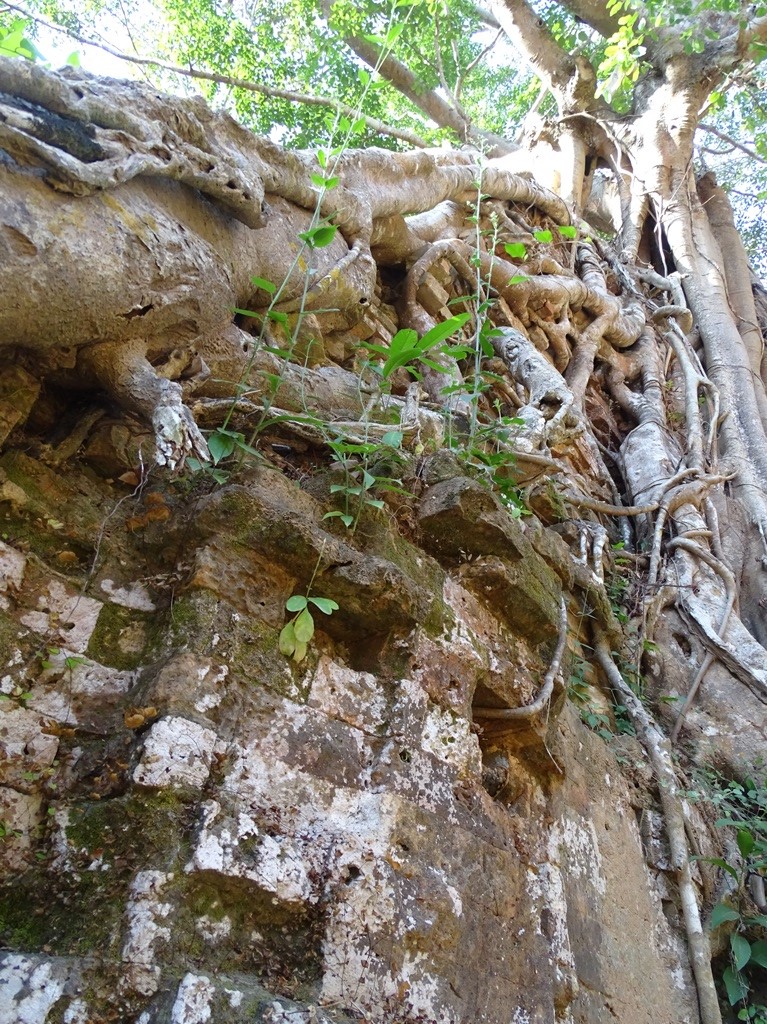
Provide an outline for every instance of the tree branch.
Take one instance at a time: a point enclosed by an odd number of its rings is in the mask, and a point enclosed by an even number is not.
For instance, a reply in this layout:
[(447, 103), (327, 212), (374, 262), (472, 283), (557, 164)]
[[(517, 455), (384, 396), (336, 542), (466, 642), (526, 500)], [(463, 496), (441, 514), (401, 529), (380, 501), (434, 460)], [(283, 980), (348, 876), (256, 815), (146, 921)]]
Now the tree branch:
[(595, 30), (605, 38), (609, 38), (620, 29), (619, 16), (627, 12), (622, 8), (612, 15), (608, 12), (607, 5), (601, 0), (564, 0), (562, 6), (566, 7), (577, 19)]
[(749, 157), (763, 164), (767, 164), (767, 161), (757, 153), (750, 149), (745, 145), (735, 140), (730, 136), (721, 131), (710, 124), (701, 122), (698, 126), (698, 128), (712, 134), (732, 147), (741, 151)]
[(494, 133), (476, 128), (435, 91), (431, 89), (404, 64), (391, 54), (384, 54), (379, 46), (360, 36), (343, 36), (343, 41), (362, 60), (370, 67), (376, 69), (386, 80), (440, 127), (451, 129), (462, 141), (474, 144), (481, 148), (490, 147), (490, 156), (502, 156), (518, 148), (512, 143)]
[(352, 119), (363, 118), (367, 126), (377, 133), (396, 138), (418, 148), (427, 148), (430, 144), (410, 130), (390, 126), (375, 118), (363, 114), (357, 109), (334, 99), (267, 86), (237, 77), (180, 66), (155, 59), (128, 55), (108, 45), (82, 35), (32, 13), (14, 3), (5, 3), (6, 7), (44, 27), (62, 34), (80, 43), (97, 48), (120, 60), (144, 67), (156, 67), (187, 78), (203, 80), (234, 87), (273, 98), (306, 105), (327, 107)]
[(487, 26), (493, 29), (501, 28), (496, 17), (489, 11), (485, 8), (477, 4), (474, 7), (474, 12), (478, 19)]
[(512, 44), (527, 61), (535, 73), (555, 95), (561, 115), (576, 113), (605, 105), (595, 99), (596, 75), (592, 66), (584, 56), (567, 54), (555, 39), (543, 20), (524, 0), (490, 0), (490, 6)]

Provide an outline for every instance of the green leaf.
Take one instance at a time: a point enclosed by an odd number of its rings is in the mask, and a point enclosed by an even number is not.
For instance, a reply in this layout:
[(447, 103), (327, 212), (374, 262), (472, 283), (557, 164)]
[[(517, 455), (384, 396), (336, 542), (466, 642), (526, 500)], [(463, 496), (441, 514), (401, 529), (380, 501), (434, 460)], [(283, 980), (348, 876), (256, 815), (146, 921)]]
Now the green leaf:
[(552, 242), (553, 238), (553, 233), (549, 230), (538, 230), (533, 232), (533, 235), (536, 240), (542, 243), (548, 243)]
[(296, 646), (296, 640), (293, 622), (289, 622), (282, 630), (279, 636), (278, 644), (280, 653), (288, 657), (293, 656)]
[(410, 348), (405, 350), (395, 357), (390, 357), (385, 363), (381, 371), (384, 378), (388, 379), (395, 370), (418, 358), (421, 349)]
[(758, 940), (751, 944), (751, 962), (755, 963), (764, 968), (767, 968), (767, 941), (763, 940)]
[(759, 915), (757, 914), (744, 919), (744, 923), (747, 925), (756, 924), (761, 926), (767, 928), (767, 915)]
[(286, 313), (275, 310), (268, 310), (266, 315), (270, 320), (284, 325), (288, 325), (288, 317)]
[(448, 319), (437, 325), (424, 334), (418, 347), (421, 351), (425, 351), (430, 348), (438, 344), (459, 331), (471, 318), (471, 313), (463, 313)]
[(415, 350), (415, 347), (418, 343), (418, 337), (417, 332), (411, 329), (401, 329), (392, 338), (387, 351), (388, 356), (396, 355), (406, 350)]
[[(20, 27), (12, 29), (9, 33), (2, 38), (2, 47), (12, 53), (17, 53), (19, 47), (23, 40), (24, 32), (26, 28), (26, 24), (22, 22)], [(19, 24), (17, 20), (14, 25)]]
[(751, 945), (745, 937), (738, 933), (734, 933), (730, 935), (730, 944), (734, 961), (735, 969), (739, 971), (749, 962), (751, 955)]
[(297, 617), (294, 623), (294, 631), (297, 641), (303, 643), (307, 643), (313, 636), (315, 629), (313, 617), (308, 608), (304, 608)]
[(354, 524), (354, 517), (348, 514), (338, 511), (331, 511), (324, 514), (322, 518), (323, 520), (331, 518), (340, 518), (346, 527), (349, 528)]
[(437, 372), (444, 374), (448, 374), (451, 370), (449, 368), (439, 364), (435, 361), (424, 356), (420, 356), (419, 362)]
[(331, 244), (334, 239), (338, 229), (336, 225), (321, 225), (306, 232), (299, 233), (299, 238), (304, 241), (310, 248), (315, 249), (326, 247)]
[(506, 253), (513, 258), (518, 259), (525, 259), (527, 255), (526, 246), (522, 243), (509, 243), (504, 246)]
[[(340, 177), (336, 176), (327, 178), (318, 174), (312, 174), (311, 179), (312, 183), (319, 188), (330, 190), (336, 187), (340, 181)], [(315, 247), (321, 247), (316, 245), (315, 245)]]
[(571, 225), (561, 226), (558, 229), (559, 233), (564, 237), (570, 239), (576, 239), (578, 232), (576, 227)]
[(231, 436), (219, 430), (213, 433), (208, 440), (208, 446), (212, 459), (214, 465), (217, 465), (222, 459), (231, 455), (235, 447), (235, 439)]
[(366, 70), (362, 68), (357, 68), (357, 76), (360, 83), (363, 87), (367, 87), (370, 82), (371, 78), (370, 73)]
[(295, 647), (293, 654), (293, 659), (297, 664), (304, 660), (307, 652), (307, 644), (304, 642), (296, 640)]
[(250, 280), (255, 287), (264, 291), (271, 295), (272, 295), (277, 291), (277, 287), (271, 281), (254, 275)]
[(734, 921), (739, 920), (740, 914), (725, 903), (720, 902), (713, 909), (711, 917), (711, 930), (715, 929), (724, 922), (729, 921)]
[(748, 858), (754, 848), (755, 840), (751, 832), (746, 829), (740, 829), (737, 834), (737, 843), (741, 854), (744, 858)]
[(70, 53), (66, 59), (65, 64), (69, 66), (76, 67), (81, 67), (81, 62), (80, 55), (78, 50), (75, 50)]
[(521, 283), (529, 279), (528, 275), (515, 275), (509, 280), (508, 285), (513, 285)]
[(729, 966), (723, 971), (722, 978), (724, 983), (730, 1005), (733, 1006), (747, 997), (749, 990), (748, 986), (742, 975)]
[(725, 860), (721, 858), (697, 857), (692, 857), (693, 860), (699, 859), (707, 863), (710, 863), (720, 868), (730, 874), (734, 879), (739, 880), (739, 874), (737, 870)]
[(392, 430), (386, 433), (381, 437), (381, 444), (393, 448), (398, 449), (401, 447), (404, 435), (401, 431)]
[(405, 27), (403, 22), (391, 26), (388, 31), (386, 36), (385, 43), (386, 47), (391, 47), (400, 35)]
[(334, 600), (325, 598), (312, 597), (308, 600), (322, 612), (327, 615), (330, 615), (334, 611), (339, 609), (339, 606)]
[(286, 609), (290, 612), (299, 612), (306, 608), (307, 604), (307, 598), (302, 595), (294, 595), (287, 600), (286, 605)]

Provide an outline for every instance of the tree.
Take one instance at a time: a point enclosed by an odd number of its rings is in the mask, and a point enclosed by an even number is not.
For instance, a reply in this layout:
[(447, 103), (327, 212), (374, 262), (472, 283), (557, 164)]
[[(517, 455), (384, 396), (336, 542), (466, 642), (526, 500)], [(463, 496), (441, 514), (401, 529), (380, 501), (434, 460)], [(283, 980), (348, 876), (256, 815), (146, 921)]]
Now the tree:
[[(346, 504), (330, 513), (354, 531), (362, 513), (385, 505), (375, 488), (393, 480), (371, 463), (446, 445), (446, 435), (463, 431), (462, 458), (497, 489), (512, 516), (523, 514), (522, 483), (529, 484), (528, 502), (544, 521), (556, 519), (556, 503), (584, 511), (579, 536), (594, 572), (578, 583), (594, 616), (593, 656), (643, 736), (660, 788), (704, 1024), (721, 1019), (685, 838), (685, 814), (667, 740), (616, 666), (616, 649), (653, 676), (687, 674), (686, 695), (667, 724), (672, 740), (698, 735), (714, 712), (708, 706), (695, 727), (684, 724), (707, 677), (758, 717), (767, 698), (767, 362), (764, 355), (765, 297), (742, 244), (727, 193), (695, 160), (700, 132), (733, 142), (750, 160), (765, 157), (762, 135), (741, 143), (740, 126), (759, 126), (763, 83), (759, 62), (767, 52), (767, 7), (734, 3), (540, 3), (492, 0), (488, 12), (468, 3), (377, 5), (284, 2), (268, 14), (169, 0), (163, 10), (171, 28), (164, 52), (130, 60), (204, 85), (211, 102), (229, 95), (243, 121), (299, 146), (330, 134), (313, 152), (285, 149), (192, 98), (173, 102), (137, 85), (101, 82), (75, 70), (58, 77), (29, 60), (0, 63), (0, 144), (9, 155), (0, 210), (10, 256), (1, 272), (0, 330), (14, 345), (39, 354), (59, 380), (102, 386), (124, 407), (152, 422), (159, 461), (173, 466), (190, 457), (221, 482), (220, 460), (236, 450), (252, 454), (266, 425), (291, 422), (292, 436), (334, 453), (348, 476), (334, 487)], [(631, 631), (622, 628), (603, 575), (607, 541), (625, 544), (638, 569)], [(484, 723), (534, 717), (549, 702), (563, 654), (566, 623), (556, 616), (557, 642), (542, 689), (519, 708), (474, 707)], [(355, 336), (380, 365), (362, 395), (347, 349)], [(87, 37), (73, 13), (54, 3), (49, 9), (76, 39)], [(747, 760), (755, 740), (748, 735), (730, 749), (730, 771)], [(34, 57), (19, 25), (9, 25), (4, 45)], [(331, 376), (312, 370), (313, 349), (337, 354)], [(563, 468), (566, 479), (555, 502), (540, 474)], [(695, 671), (675, 638), (681, 629), (697, 638)], [(502, 38), (526, 64), (521, 71), (494, 57)], [(206, 442), (187, 405), (196, 388), (197, 418), (213, 431)], [(254, 436), (233, 427), (256, 416)], [(465, 148), (426, 148), (449, 139)]]

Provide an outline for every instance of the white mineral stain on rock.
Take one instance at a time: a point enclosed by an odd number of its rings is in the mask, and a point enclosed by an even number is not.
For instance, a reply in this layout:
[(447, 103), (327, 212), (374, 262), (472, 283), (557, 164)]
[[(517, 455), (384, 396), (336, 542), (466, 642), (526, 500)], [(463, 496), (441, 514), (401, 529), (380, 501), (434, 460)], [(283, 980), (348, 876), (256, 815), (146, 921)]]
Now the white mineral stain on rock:
[(35, 691), (35, 712), (70, 725), (76, 725), (86, 716), (100, 717), (107, 714), (110, 703), (113, 707), (135, 684), (136, 674), (89, 662), (68, 668), (66, 662), (72, 652), (62, 648), (57, 654), (49, 656), (50, 667), (43, 672), (38, 681), (48, 684), (44, 690)]
[(184, 718), (172, 716), (161, 720), (153, 724), (145, 740), (141, 760), (134, 771), (133, 780), (140, 785), (161, 788), (176, 785), (199, 787), (207, 780), (214, 754), (224, 748), (214, 731)]
[(211, 1019), (211, 1001), (215, 992), (215, 988), (208, 977), (187, 973), (181, 981), (171, 1013), (171, 1024), (204, 1024)]
[(32, 771), (41, 771), (51, 766), (56, 757), (59, 745), (58, 738), (42, 731), (40, 716), (36, 711), (21, 707), (9, 702), (0, 702), (0, 784), (19, 784), (22, 780), (22, 773)]
[(58, 579), (50, 579), (45, 589), (37, 596), (37, 610), (31, 610), (21, 617), (21, 623), (36, 631), (52, 637), (58, 637), (68, 650), (78, 654), (85, 652), (104, 603), (75, 592), (70, 592)]
[[(306, 854), (297, 848), (289, 836), (271, 836), (260, 831), (256, 823), (246, 814), (240, 813), (235, 823), (229, 817), (217, 822), (221, 808), (215, 801), (206, 802), (203, 824), (192, 859), (184, 870), (188, 873), (199, 871), (214, 871), (227, 877), (245, 879), (288, 903), (316, 902), (318, 897), (309, 879), (305, 863)], [(248, 840), (248, 852), (246, 858), (241, 852), (240, 843)]]
[(133, 610), (150, 612), (156, 610), (156, 605), (152, 600), (148, 590), (142, 583), (134, 582), (126, 587), (120, 587), (110, 579), (104, 579), (100, 585), (101, 590), (109, 597), (110, 602)]
[(195, 926), (198, 933), (209, 942), (214, 943), (219, 942), (231, 932), (232, 923), (228, 915), (216, 920), (204, 915), (196, 919)]
[(463, 906), (461, 898), (457, 890), (451, 885), (445, 882), (445, 887), (453, 905), (455, 916), (458, 917), (462, 916), (463, 910)]
[(380, 683), (376, 676), (366, 672), (358, 672), (339, 664), (326, 656), (322, 656), (319, 660), (311, 686), (309, 706), (318, 708), (330, 717), (347, 723), (358, 728), (373, 732), (384, 722), (387, 702)]
[[(556, 968), (565, 972), (575, 972), (575, 963), (567, 923), (567, 907), (562, 874), (557, 859), (553, 859), (538, 866), (538, 870), (528, 869), (527, 876), (527, 889), (539, 918), (535, 921), (536, 934), (543, 935), (541, 920), (544, 911), (548, 911), (546, 936)], [(554, 858), (558, 858), (558, 850), (553, 853)]]
[(452, 767), (462, 776), (481, 774), (482, 766), (481, 753), (477, 737), (471, 730), (471, 723), (453, 712), (432, 705), (427, 714), (421, 738), (421, 748), (429, 752)]
[(158, 989), (161, 971), (155, 962), (156, 945), (170, 938), (170, 929), (157, 922), (167, 918), (171, 911), (171, 904), (161, 902), (160, 897), (163, 889), (172, 878), (172, 874), (159, 871), (142, 871), (137, 874), (130, 887), (126, 910), (126, 937), (122, 950), (124, 969), (122, 981), (123, 986), (143, 996), (153, 995)]
[(198, 666), (197, 677), (202, 687), (209, 688), (195, 702), (194, 706), (198, 712), (203, 713), (219, 705), (223, 699), (224, 691), (221, 685), (226, 679), (229, 673), (229, 666), (210, 663)]
[(32, 854), (33, 845), (37, 838), (35, 831), (43, 819), (42, 806), (42, 796), (38, 793), (22, 793), (8, 787), (0, 787), (0, 817), (5, 829), (5, 841), (0, 843), (0, 865), (4, 874), (22, 871), (27, 867)]
[(44, 1024), (50, 1010), (62, 995), (65, 985), (65, 978), (56, 977), (52, 963), (39, 961), (34, 958), (16, 954), (5, 954), (0, 965), (0, 1020), (15, 1024)]
[(26, 564), (26, 556), (12, 547), (0, 541), (0, 609), (6, 610), (11, 606), (7, 595), (8, 591), (15, 592), (20, 589), (23, 581)]
[(86, 1003), (81, 998), (75, 998), (63, 1014), (63, 1024), (88, 1024), (92, 1019)]
[(600, 896), (606, 893), (606, 882), (595, 828), (593, 822), (582, 818), (578, 821), (564, 818), (552, 828), (549, 849), (554, 843), (564, 846), (567, 852), (567, 871), (569, 876), (590, 881)]

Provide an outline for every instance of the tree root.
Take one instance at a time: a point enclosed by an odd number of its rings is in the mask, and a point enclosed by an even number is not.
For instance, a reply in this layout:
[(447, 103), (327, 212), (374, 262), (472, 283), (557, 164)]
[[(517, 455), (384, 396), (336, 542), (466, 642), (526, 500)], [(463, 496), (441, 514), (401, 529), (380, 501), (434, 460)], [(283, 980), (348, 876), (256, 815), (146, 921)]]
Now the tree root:
[(619, 694), (647, 753), (658, 785), (661, 805), (670, 848), (671, 865), (676, 877), (679, 890), (688, 944), (689, 955), (696, 986), (702, 1024), (721, 1024), (721, 1014), (712, 971), (708, 939), (703, 927), (690, 865), (690, 857), (685, 828), (686, 815), (682, 799), (679, 793), (668, 740), (660, 732), (644, 706), (625, 681), (616, 665), (605, 636), (598, 624), (595, 624), (595, 654), (612, 688)]
[(530, 704), (515, 708), (498, 708), (477, 706), (473, 707), (472, 712), (474, 716), (484, 719), (503, 720), (515, 719), (515, 720), (532, 718), (546, 707), (552, 695), (555, 680), (560, 668), (566, 645), (568, 625), (567, 607), (563, 596), (560, 600), (560, 612), (559, 631), (557, 645), (549, 667), (540, 690), (534, 701)]
[[(737, 595), (736, 583), (733, 575), (723, 563), (700, 545), (693, 542), (688, 535), (672, 539), (668, 546), (669, 550), (680, 549), (702, 560), (720, 576), (725, 584), (727, 597), (718, 632), (723, 636)], [(713, 654), (708, 650), (681, 706), (670, 736), (671, 744), (676, 742), (685, 717), (695, 697), (708, 669), (715, 659)]]
[[(703, 476), (689, 484), (667, 492), (666, 497), (662, 500), (655, 526), (650, 564), (648, 575), (648, 586), (652, 587), (656, 584), (660, 562), (662, 535), (668, 516), (686, 503), (698, 507), (705, 497), (708, 490), (715, 485), (732, 478), (728, 474), (718, 474), (709, 476)], [(672, 478), (668, 483), (667, 487), (673, 487), (676, 478)], [(689, 474), (690, 470), (685, 470), (685, 475)]]

